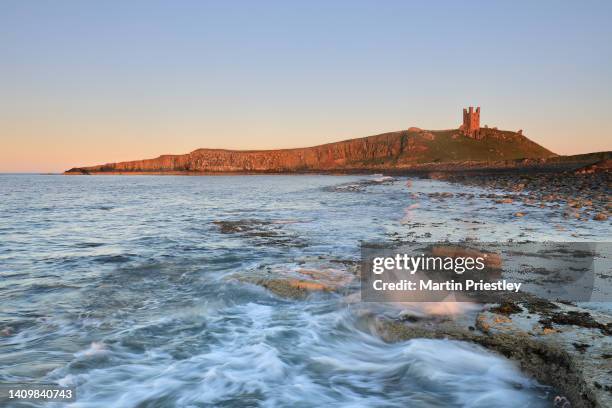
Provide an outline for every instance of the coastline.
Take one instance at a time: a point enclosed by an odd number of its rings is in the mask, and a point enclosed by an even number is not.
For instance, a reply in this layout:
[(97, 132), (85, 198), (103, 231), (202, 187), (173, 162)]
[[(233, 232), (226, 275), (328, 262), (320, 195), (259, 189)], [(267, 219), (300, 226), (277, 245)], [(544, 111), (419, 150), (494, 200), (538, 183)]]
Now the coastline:
[(543, 159), (522, 159), (495, 161), (453, 161), (437, 163), (426, 163), (402, 165), (353, 166), (339, 166), (335, 168), (319, 169), (288, 170), (210, 171), (168, 170), (134, 171), (98, 170), (94, 171), (86, 168), (75, 168), (65, 171), (63, 175), (173, 175), (196, 176), (231, 175), (300, 175), (304, 174), (317, 175), (354, 175), (380, 173), (402, 176), (415, 176), (426, 175), (433, 172), (460, 174), (471, 174), (482, 172), (502, 173), (507, 172), (557, 172), (574, 170), (612, 159), (612, 150), (585, 154), (566, 156), (559, 156)]
[[(612, 384), (608, 375), (612, 361), (612, 316), (585, 308), (569, 302), (554, 302), (542, 299), (524, 292), (505, 292), (496, 296), (494, 303), (478, 304), (466, 304), (453, 313), (453, 305), (443, 302), (438, 313), (423, 313), (410, 307), (404, 309), (399, 316), (388, 316), (385, 311), (367, 307), (362, 312), (370, 331), (389, 343), (393, 343), (416, 339), (441, 339), (461, 341), (476, 344), (516, 362), (521, 370), (541, 383), (549, 386), (571, 401), (572, 407), (589, 408), (612, 406)], [(337, 263), (345, 264), (346, 270), (342, 273), (335, 271), (304, 271), (297, 275), (271, 278), (265, 275), (251, 276), (235, 276), (235, 280), (260, 286), (280, 297), (308, 303), (310, 296), (323, 293), (337, 293), (344, 296), (344, 301), (347, 305), (358, 304), (360, 300), (359, 293), (351, 293), (350, 284), (359, 281), (358, 265), (338, 258)], [(427, 303), (412, 303), (419, 306)]]
[[(608, 406), (610, 384), (606, 375), (610, 359), (605, 355), (611, 337), (606, 332), (612, 323), (607, 316), (576, 306), (524, 297), (508, 297), (504, 304), (488, 305), (485, 310), (457, 315), (435, 315), (404, 313), (400, 316), (389, 316), (351, 298), (348, 283), (358, 281), (358, 274), (351, 271), (354, 265), (344, 259), (334, 259), (333, 254), (329, 260), (330, 270), (323, 266), (319, 257), (313, 260), (311, 265), (293, 264), (294, 260), (289, 258), (285, 263), (270, 262), (271, 272), (264, 262), (252, 271), (247, 268), (239, 272), (254, 272), (258, 278), (237, 277), (240, 281), (263, 287), (265, 292), (283, 297), (306, 300), (298, 309), (311, 307), (323, 298), (343, 306), (351, 302), (373, 335), (390, 343), (412, 339), (453, 339), (481, 346), (518, 363), (523, 371), (571, 399), (574, 407)], [(355, 196), (345, 193), (366, 191), (365, 186), (396, 183), (402, 194), (394, 196), (403, 202), (402, 206), (429, 198), (443, 207), (455, 200), (464, 200), (466, 194), (472, 194), (481, 208), (502, 205), (496, 212), (512, 217), (505, 204), (495, 202), (512, 194), (514, 205), (528, 207), (534, 203), (524, 203), (518, 198), (530, 194), (529, 188), (537, 190), (554, 186), (525, 183), (520, 192), (499, 187), (517, 187), (526, 175), (483, 176), (480, 172), (476, 178), (442, 177), (437, 172), (423, 173), (423, 177), (444, 181), (431, 189), (416, 189), (417, 185), (427, 180), (408, 180), (405, 186), (389, 177), (378, 177), (368, 180), (353, 180), (347, 185), (333, 183), (326, 191), (338, 191), (342, 196), (329, 197), (331, 202), (355, 201)], [(244, 244), (250, 242), (257, 253), (264, 247), (278, 248), (279, 253), (288, 252), (286, 248), (299, 248), (307, 244), (291, 225), (300, 226), (298, 217), (285, 214), (277, 218), (260, 214), (259, 209), (244, 213), (241, 207), (239, 212), (226, 214), (224, 209), (213, 220), (201, 219), (196, 224), (208, 234), (227, 234), (226, 239)], [(83, 210), (88, 214), (99, 210), (110, 217), (117, 214), (106, 193)], [(183, 179), (170, 180), (158, 178), (168, 188), (184, 182), (201, 187), (226, 184), (224, 180), (196, 183)], [(158, 201), (148, 199), (164, 191), (163, 197), (182, 196), (163, 190), (151, 190), (152, 196), (144, 195), (139, 205), (129, 204), (140, 211), (144, 204)], [(102, 258), (113, 271), (130, 257), (120, 256)], [(299, 179), (286, 178), (285, 182), (290, 186), (285, 197), (294, 197), (294, 186), (300, 186)], [(608, 173), (572, 173), (576, 179), (590, 180)], [(207, 213), (197, 206), (181, 203), (175, 208), (194, 209), (191, 217)], [(117, 191), (116, 187), (130, 185), (117, 178), (107, 186), (106, 192)], [(550, 209), (558, 205), (559, 212), (568, 205), (560, 197), (550, 201)], [(81, 184), (60, 178), (53, 178), (64, 185), (79, 188)], [(165, 274), (161, 273), (151, 278), (152, 287), (158, 287)], [(568, 186), (577, 186), (567, 173), (558, 173)], [(455, 185), (454, 193), (439, 192), (447, 182)], [(298, 277), (283, 274), (290, 268), (301, 268)], [(461, 184), (473, 182), (478, 189), (461, 190)], [(604, 223), (588, 220), (590, 228), (600, 228)], [(242, 181), (249, 185), (266, 181), (246, 178)], [(152, 211), (148, 222), (156, 222), (158, 211)], [(277, 183), (268, 183), (262, 193), (268, 194), (269, 188)], [(219, 281), (211, 281), (209, 285), (219, 288)], [(371, 203), (363, 197), (369, 208), (368, 215), (372, 212)], [(202, 231), (193, 236), (200, 243)], [(497, 184), (486, 186), (491, 181), (502, 180)], [(381, 217), (390, 216), (384, 211), (379, 213)], [(330, 252), (340, 257), (343, 251)], [(521, 225), (530, 218), (527, 212), (527, 218), (522, 218)], [(106, 183), (83, 183), (98, 186)], [(557, 173), (544, 173), (556, 177)], [(412, 194), (420, 194), (413, 200)], [(491, 189), (490, 193), (480, 187)]]
[[(577, 305), (546, 301), (526, 294), (508, 294), (504, 302), (486, 305), (481, 311), (458, 318), (434, 316), (427, 317), (406, 315), (400, 319), (391, 319), (382, 315), (372, 314), (371, 319), (376, 330), (385, 341), (394, 342), (417, 338), (452, 339), (478, 344), (517, 362), (522, 370), (541, 382), (563, 392), (575, 407), (612, 406), (612, 385), (606, 382), (612, 359), (605, 351), (612, 346), (612, 317)], [(486, 196), (496, 205), (519, 203), (526, 209), (516, 213), (515, 217), (524, 217), (530, 206), (544, 206), (563, 213), (565, 218), (574, 218), (591, 222), (607, 222), (610, 206), (605, 197), (610, 185), (610, 151), (583, 155), (559, 156), (548, 159), (529, 159), (489, 162), (465, 162), (431, 163), (390, 168), (385, 166), (362, 168), (345, 168), (332, 170), (292, 171), (206, 172), (172, 171), (122, 172), (109, 171), (89, 173), (93, 175), (129, 175), (220, 176), (269, 175), (368, 175), (380, 173), (391, 176), (409, 176), (434, 179), (462, 185), (479, 187), (496, 192)], [(310, 293), (321, 291), (335, 291), (339, 288), (321, 276), (311, 281), (297, 281), (279, 279), (271, 281), (245, 281), (259, 285), (282, 297), (306, 299)], [(70, 172), (65, 175), (84, 175)]]
[[(548, 301), (526, 293), (505, 293), (502, 302), (482, 305), (482, 310), (459, 317), (439, 316), (405, 315), (401, 318), (393, 318), (372, 312), (371, 319), (374, 329), (385, 341), (394, 342), (420, 338), (459, 340), (477, 344), (517, 362), (523, 371), (564, 394), (571, 402), (573, 407), (612, 407), (612, 384), (608, 374), (612, 366), (612, 316), (573, 303)], [(515, 214), (518, 219), (528, 215), (530, 207), (548, 208), (565, 218), (605, 225), (612, 207), (607, 198), (611, 183), (609, 166), (592, 167), (593, 162), (583, 161), (562, 164), (558, 166), (527, 170), (521, 168), (510, 171), (483, 171), (450, 173), (424, 172), (419, 177), (437, 179), (455, 184), (477, 187), (496, 192), (480, 196), (494, 205), (518, 204), (524, 208)], [(259, 280), (249, 281), (267, 289), (282, 297), (304, 299), (314, 292), (338, 290), (334, 281), (320, 275), (316, 280), (301, 281), (277, 279), (273, 281)], [(406, 176), (404, 173), (382, 172), (386, 175)]]
[(438, 316), (426, 317), (406, 315), (399, 319), (391, 319), (379, 316), (372, 317), (377, 329), (385, 340), (393, 342), (417, 338), (450, 339), (475, 343), (500, 354), (518, 363), (521, 369), (542, 383), (551, 386), (565, 395), (571, 402), (573, 407), (612, 407), (612, 388), (609, 382), (609, 373), (612, 356), (608, 353), (612, 346), (612, 317), (570, 304), (547, 301), (523, 294), (509, 294), (506, 301), (496, 304), (490, 304), (478, 313), (455, 319), (450, 319)]

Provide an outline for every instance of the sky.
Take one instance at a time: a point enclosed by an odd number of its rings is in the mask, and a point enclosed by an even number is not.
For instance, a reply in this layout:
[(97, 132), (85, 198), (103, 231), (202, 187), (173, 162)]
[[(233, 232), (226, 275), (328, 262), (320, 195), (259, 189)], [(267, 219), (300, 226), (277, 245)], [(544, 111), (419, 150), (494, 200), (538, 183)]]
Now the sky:
[(508, 130), (523, 129), (526, 136), (559, 154), (573, 154), (612, 149), (612, 2), (608, 1), (318, 1), (122, 1), (0, 0), (0, 172), (59, 172), (72, 167), (185, 153), (200, 148), (257, 149), (301, 147), (409, 128), (444, 129), (459, 127), (463, 106), (481, 105), (481, 124)]

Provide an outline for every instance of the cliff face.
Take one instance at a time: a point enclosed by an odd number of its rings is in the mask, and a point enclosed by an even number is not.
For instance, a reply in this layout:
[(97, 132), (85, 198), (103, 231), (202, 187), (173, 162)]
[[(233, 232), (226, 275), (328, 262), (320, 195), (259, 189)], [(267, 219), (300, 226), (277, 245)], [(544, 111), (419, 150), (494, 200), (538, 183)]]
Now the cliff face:
[(526, 158), (548, 158), (556, 155), (517, 133), (487, 129), (481, 129), (485, 136), (479, 141), (462, 135), (458, 130), (428, 131), (412, 128), (405, 131), (387, 133), (378, 135), (305, 148), (257, 151), (238, 151), (214, 149), (199, 149), (185, 155), (164, 155), (154, 159), (140, 160), (69, 169), (66, 174), (166, 172), (297, 172), (397, 168), (407, 167), (413, 164), (460, 161), (493, 161)]

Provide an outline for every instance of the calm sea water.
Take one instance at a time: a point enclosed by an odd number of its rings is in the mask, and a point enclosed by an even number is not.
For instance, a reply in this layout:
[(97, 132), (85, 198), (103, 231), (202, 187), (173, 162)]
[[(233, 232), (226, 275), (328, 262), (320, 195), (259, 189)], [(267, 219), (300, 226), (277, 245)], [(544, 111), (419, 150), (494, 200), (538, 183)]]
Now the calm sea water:
[[(231, 278), (257, 270), (321, 269), (340, 260), (358, 260), (360, 240), (377, 240), (400, 236), (428, 240), (480, 237), (483, 241), (516, 238), (551, 239), (592, 239), (610, 234), (601, 226), (576, 222), (564, 233), (551, 228), (551, 215), (544, 209), (533, 210), (525, 219), (515, 220), (512, 205), (496, 210), (489, 199), (412, 199), (409, 192), (482, 192), (442, 182), (414, 180), (409, 188), (403, 178), (391, 184), (360, 185), (360, 180), (376, 180), (376, 176), (233, 176), (203, 177), (135, 176), (74, 177), (0, 174), (0, 382), (57, 382), (78, 387), (76, 407), (274, 407), (357, 406), (437, 407), (454, 406), (487, 407), (550, 406), (550, 390), (528, 379), (509, 361), (472, 344), (441, 340), (418, 340), (389, 344), (378, 338), (361, 306), (340, 294), (317, 294), (306, 300), (282, 299), (255, 285)], [(227, 233), (217, 222), (242, 220), (252, 229)]]

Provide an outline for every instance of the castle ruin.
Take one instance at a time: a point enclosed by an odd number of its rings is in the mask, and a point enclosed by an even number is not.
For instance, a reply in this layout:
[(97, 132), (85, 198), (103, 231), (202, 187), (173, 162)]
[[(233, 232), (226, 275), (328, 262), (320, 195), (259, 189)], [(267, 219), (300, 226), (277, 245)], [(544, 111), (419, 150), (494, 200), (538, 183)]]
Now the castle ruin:
[(479, 140), (482, 138), (480, 128), (480, 107), (470, 107), (463, 109), (463, 123), (459, 128), (462, 133), (467, 136)]

